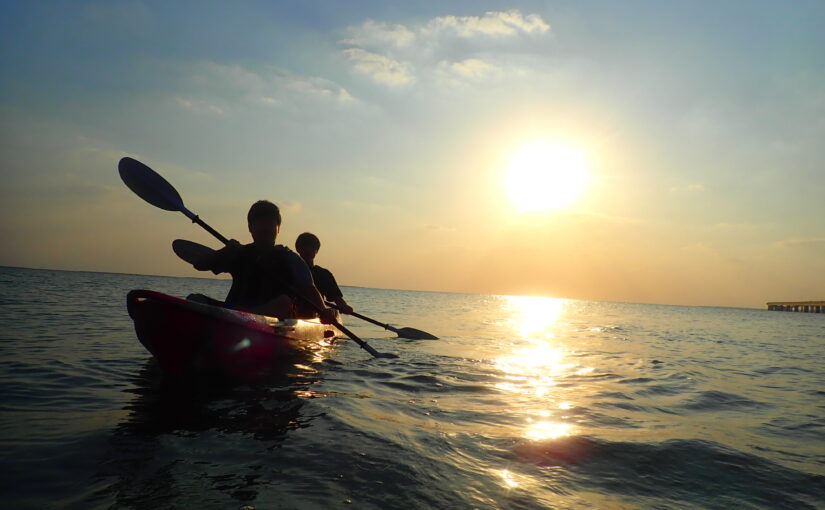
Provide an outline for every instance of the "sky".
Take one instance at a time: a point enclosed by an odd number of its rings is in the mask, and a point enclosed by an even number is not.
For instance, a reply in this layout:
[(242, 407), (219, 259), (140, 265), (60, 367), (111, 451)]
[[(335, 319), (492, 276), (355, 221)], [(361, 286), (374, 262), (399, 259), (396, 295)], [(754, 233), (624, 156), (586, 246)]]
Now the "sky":
[[(547, 1), (543, 2), (253, 1), (3, 1), (0, 8), (0, 265), (180, 276), (202, 276), (173, 255), (170, 241), (181, 237), (217, 248), (221, 244), (180, 214), (156, 209), (127, 190), (116, 173), (119, 158), (131, 156), (155, 169), (176, 187), (188, 207), (225, 236), (249, 242), (245, 219), (250, 203), (267, 198), (280, 206), (284, 220), (278, 241), (292, 247), (297, 234), (310, 230), (322, 239), (317, 263), (332, 269), (341, 285), (668, 304), (761, 307), (769, 300), (825, 300), (825, 30), (825, 2), (769, 2)], [(551, 156), (538, 156), (512, 192), (506, 181), (526, 147), (556, 146), (579, 158), (575, 169)], [(561, 190), (564, 201), (525, 211), (526, 192), (546, 198)], [(567, 190), (570, 175), (580, 177), (577, 190)]]

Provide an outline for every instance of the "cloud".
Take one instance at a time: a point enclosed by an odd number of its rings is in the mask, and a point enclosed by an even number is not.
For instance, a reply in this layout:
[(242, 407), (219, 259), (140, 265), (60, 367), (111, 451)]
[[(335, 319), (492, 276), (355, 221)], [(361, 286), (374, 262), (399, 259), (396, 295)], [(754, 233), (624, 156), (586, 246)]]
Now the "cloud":
[(422, 34), (431, 35), (447, 32), (454, 33), (459, 36), (467, 38), (479, 35), (492, 36), (509, 36), (521, 33), (544, 33), (551, 29), (538, 14), (531, 14), (524, 16), (518, 9), (505, 12), (488, 12), (481, 16), (443, 16), (434, 18), (421, 29)]
[(190, 112), (220, 115), (229, 113), (239, 108), (261, 106), (284, 109), (293, 108), (304, 108), (307, 104), (338, 107), (352, 105), (359, 102), (345, 88), (327, 79), (310, 76), (298, 75), (277, 67), (269, 66), (254, 70), (237, 64), (231, 65), (209, 61), (192, 64), (181, 86), (186, 90), (174, 98), (174, 103), (179, 107)]
[[(344, 104), (357, 102), (347, 90), (325, 79), (313, 77), (299, 76), (283, 73), (271, 74), (270, 81), (275, 87), (277, 91), (282, 92), (286, 91), (309, 97), (321, 99), (325, 99)], [(272, 99), (268, 97), (264, 99)]]
[(415, 41), (416, 37), (415, 33), (403, 25), (392, 25), (368, 19), (358, 27), (349, 27), (347, 30), (351, 37), (340, 41), (341, 44), (357, 47), (370, 48), (383, 48), (387, 46), (398, 48), (405, 48), (410, 46)]
[(277, 205), (279, 206), (280, 210), (291, 213), (296, 213), (300, 212), (303, 208), (303, 204), (299, 201), (295, 200), (281, 200), (283, 201), (278, 201)]
[(343, 51), (353, 65), (354, 69), (358, 72), (368, 76), (378, 83), (393, 86), (401, 86), (410, 84), (414, 82), (415, 78), (413, 74), (412, 66), (408, 63), (402, 63), (385, 56), (370, 52), (360, 48), (350, 48)]
[[(489, 80), (503, 75), (506, 69), (498, 62), (509, 62), (508, 70), (517, 59), (505, 57), (526, 52), (533, 54), (538, 39), (531, 37), (547, 33), (551, 27), (537, 14), (524, 15), (518, 9), (500, 12), (487, 12), (482, 16), (441, 16), (409, 26), (385, 23), (369, 19), (359, 25), (346, 29), (350, 37), (340, 40), (339, 44), (347, 47), (341, 51), (356, 72), (368, 76), (378, 83), (390, 86), (410, 85), (418, 80), (417, 69), (423, 78), (434, 77), (437, 82), (454, 86), (463, 82)], [(489, 58), (489, 55), (506, 55), (501, 59)]]
[(809, 250), (825, 250), (825, 237), (819, 237), (815, 238), (795, 238), (783, 240), (776, 242), (775, 245), (781, 248), (785, 248)]
[(178, 97), (174, 100), (180, 107), (191, 112), (221, 115), (225, 112), (221, 107), (202, 100), (193, 99)]
[(480, 80), (495, 76), (499, 76), (502, 70), (500, 67), (477, 58), (472, 58), (457, 62), (453, 62), (443, 61), (438, 64), (438, 72), (446, 78), (457, 77), (468, 80)]

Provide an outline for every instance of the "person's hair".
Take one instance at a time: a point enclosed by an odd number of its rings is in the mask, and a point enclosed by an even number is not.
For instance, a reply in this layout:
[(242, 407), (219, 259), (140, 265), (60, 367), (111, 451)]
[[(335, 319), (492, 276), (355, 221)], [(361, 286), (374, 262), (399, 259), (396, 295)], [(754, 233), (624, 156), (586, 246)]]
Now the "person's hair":
[(281, 225), (281, 215), (278, 206), (267, 200), (259, 200), (250, 207), (247, 218), (248, 223), (264, 218), (267, 219), (274, 219), (277, 225)]
[(320, 248), (321, 244), (319, 238), (313, 234), (308, 232), (304, 232), (298, 236), (295, 242), (296, 250), (300, 247), (304, 246), (312, 248), (317, 252)]

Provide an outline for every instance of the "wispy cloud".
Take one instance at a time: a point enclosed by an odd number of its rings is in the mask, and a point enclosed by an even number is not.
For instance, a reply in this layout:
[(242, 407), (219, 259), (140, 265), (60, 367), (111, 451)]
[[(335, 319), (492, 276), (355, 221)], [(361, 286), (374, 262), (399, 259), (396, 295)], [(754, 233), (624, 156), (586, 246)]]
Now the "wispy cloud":
[(295, 200), (280, 200), (277, 204), (281, 210), (287, 212), (292, 213), (296, 213), (300, 212), (303, 208), (303, 204), (299, 201)]
[(360, 48), (351, 48), (343, 51), (350, 61), (356, 71), (368, 76), (375, 81), (379, 83), (391, 86), (401, 86), (413, 83), (415, 80), (412, 67), (409, 63), (402, 63), (385, 56), (370, 52)]
[(430, 21), (421, 29), (421, 33), (427, 35), (438, 34), (444, 32), (451, 32), (466, 38), (482, 35), (491, 36), (509, 36), (521, 33), (543, 33), (550, 30), (550, 26), (537, 14), (530, 14), (525, 16), (518, 10), (513, 9), (505, 12), (488, 12), (481, 16), (456, 16), (452, 15), (436, 17)]
[(533, 44), (534, 37), (550, 32), (550, 26), (537, 14), (524, 15), (520, 10), (488, 12), (481, 16), (441, 16), (416, 24), (405, 25), (385, 23), (369, 19), (360, 25), (347, 28), (348, 37), (338, 42), (345, 47), (342, 51), (354, 70), (382, 84), (393, 87), (411, 85), (424, 76), (434, 76), (437, 82), (455, 85), (460, 83), (491, 79), (503, 74), (504, 68), (483, 53), (519, 52), (525, 44)]
[(203, 100), (192, 99), (181, 97), (176, 97), (175, 102), (182, 108), (190, 112), (222, 115), (225, 111), (220, 107)]
[(811, 238), (794, 238), (782, 240), (775, 243), (776, 246), (783, 248), (815, 250), (825, 250), (825, 237), (813, 237)]
[(482, 59), (476, 58), (472, 58), (457, 62), (451, 62), (443, 61), (438, 64), (439, 71), (447, 75), (459, 77), (472, 80), (483, 79), (490, 76), (500, 74), (501, 68)]
[(175, 98), (175, 103), (181, 108), (195, 113), (226, 114), (237, 108), (262, 105), (274, 108), (288, 108), (310, 103), (316, 106), (327, 104), (334, 107), (351, 105), (359, 102), (345, 88), (325, 78), (300, 75), (272, 66), (254, 70), (237, 64), (225, 64), (208, 61), (192, 64), (182, 86), (186, 90)]
[(349, 27), (346, 31), (350, 34), (349, 38), (341, 40), (339, 43), (350, 46), (368, 48), (383, 48), (389, 46), (397, 48), (405, 48), (411, 46), (416, 38), (416, 34), (411, 30), (404, 26), (399, 24), (393, 25), (369, 19), (357, 27)]

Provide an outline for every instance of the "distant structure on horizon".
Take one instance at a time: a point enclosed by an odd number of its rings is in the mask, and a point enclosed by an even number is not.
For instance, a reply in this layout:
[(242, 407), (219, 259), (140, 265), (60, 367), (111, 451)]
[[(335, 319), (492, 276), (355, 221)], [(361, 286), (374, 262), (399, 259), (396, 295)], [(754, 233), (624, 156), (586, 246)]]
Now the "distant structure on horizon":
[(825, 313), (825, 301), (799, 301), (797, 302), (768, 302), (767, 304), (768, 310), (779, 311), (806, 312), (809, 313)]

